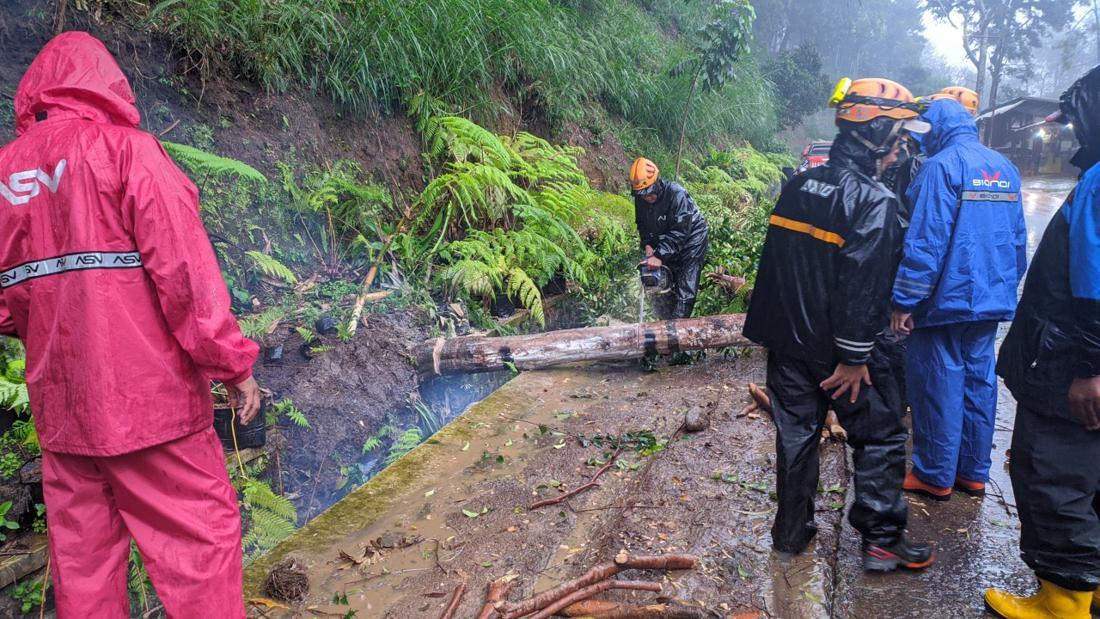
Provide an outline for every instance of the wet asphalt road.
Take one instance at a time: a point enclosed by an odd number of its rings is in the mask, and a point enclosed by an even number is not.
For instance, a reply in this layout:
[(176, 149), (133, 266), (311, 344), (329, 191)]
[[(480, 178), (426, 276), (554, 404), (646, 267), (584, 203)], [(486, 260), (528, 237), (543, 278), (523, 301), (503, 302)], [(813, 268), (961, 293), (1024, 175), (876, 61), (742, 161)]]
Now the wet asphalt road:
[[(924, 572), (881, 575), (864, 574), (861, 569), (858, 533), (845, 523), (839, 550), (832, 615), (839, 618), (878, 619), (923, 618), (972, 618), (992, 616), (983, 609), (982, 594), (987, 587), (994, 586), (1029, 592), (1035, 588), (1035, 578), (1019, 557), (1018, 542), (1019, 526), (1006, 461), (1015, 414), (1015, 402), (1002, 384), (1000, 389), (990, 492), (983, 500), (956, 493), (950, 501), (942, 503), (910, 495), (909, 535), (913, 540), (934, 542), (937, 548), (938, 563)], [(1028, 225), (1029, 253), (1034, 251), (1047, 225), (1072, 187), (1073, 179), (1036, 178), (1025, 181), (1024, 207)], [(1006, 323), (1001, 330), (1002, 337), (1007, 330)]]

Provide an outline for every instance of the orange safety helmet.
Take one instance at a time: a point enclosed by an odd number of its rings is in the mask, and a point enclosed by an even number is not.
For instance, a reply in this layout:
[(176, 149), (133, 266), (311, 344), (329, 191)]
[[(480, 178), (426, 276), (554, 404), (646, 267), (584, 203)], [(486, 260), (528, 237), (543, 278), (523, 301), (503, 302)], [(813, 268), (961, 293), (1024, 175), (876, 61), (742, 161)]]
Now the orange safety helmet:
[(919, 114), (911, 92), (903, 86), (891, 80), (882, 78), (866, 78), (853, 81), (845, 77), (838, 83), (828, 105), (836, 109), (836, 119), (859, 123), (867, 122), (880, 117), (885, 117), (900, 120), (916, 119)]
[(976, 115), (980, 106), (980, 99), (978, 94), (974, 91), (968, 88), (959, 86), (945, 87), (939, 92), (925, 98), (930, 101), (945, 99), (954, 99), (964, 106), (972, 115)]
[(653, 162), (645, 158), (638, 158), (633, 163), (630, 170), (630, 180), (633, 195), (638, 196), (646, 195), (652, 192), (655, 188), (656, 182), (659, 177), (659, 169)]

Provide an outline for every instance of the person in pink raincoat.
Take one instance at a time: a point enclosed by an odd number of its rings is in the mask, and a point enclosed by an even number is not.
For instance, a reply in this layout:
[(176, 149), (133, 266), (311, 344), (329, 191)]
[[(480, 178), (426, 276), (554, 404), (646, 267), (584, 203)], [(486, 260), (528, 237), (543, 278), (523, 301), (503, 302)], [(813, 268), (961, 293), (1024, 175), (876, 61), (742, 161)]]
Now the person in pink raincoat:
[(21, 339), (26, 346), (26, 380), (42, 452), (51, 564), (58, 614), (60, 618), (128, 618), (127, 562), (130, 539), (136, 540), (155, 588), (169, 617), (243, 618), (239, 509), (212, 425), (211, 379), (225, 382), (245, 423), (259, 412), (259, 389), (250, 372), (259, 348), (243, 336), (230, 311), (230, 298), (200, 218), (196, 188), (176, 167), (154, 137), (138, 129), (140, 118), (130, 85), (105, 45), (86, 33), (67, 32), (47, 43), (26, 72), (14, 98), (17, 138), (0, 151), (0, 333)]

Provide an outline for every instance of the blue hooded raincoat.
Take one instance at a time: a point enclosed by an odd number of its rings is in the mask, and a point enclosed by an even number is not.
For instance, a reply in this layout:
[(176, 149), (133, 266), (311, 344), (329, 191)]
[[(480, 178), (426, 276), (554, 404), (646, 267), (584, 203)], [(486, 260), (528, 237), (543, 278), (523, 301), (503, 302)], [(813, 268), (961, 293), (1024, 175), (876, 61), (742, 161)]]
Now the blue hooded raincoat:
[(951, 100), (935, 101), (922, 117), (933, 126), (922, 142), (930, 157), (906, 193), (914, 209), (893, 291), (894, 308), (913, 314), (915, 329), (909, 340), (907, 354), (907, 383), (914, 425), (914, 472), (923, 482), (939, 487), (953, 487), (957, 476), (970, 481), (987, 481), (997, 400), (994, 348), (997, 322), (1011, 320), (1016, 310), (1018, 287), (1026, 269), (1026, 229), (1021, 200), (1021, 181), (1017, 169), (1004, 157), (980, 143), (974, 119), (960, 104)]

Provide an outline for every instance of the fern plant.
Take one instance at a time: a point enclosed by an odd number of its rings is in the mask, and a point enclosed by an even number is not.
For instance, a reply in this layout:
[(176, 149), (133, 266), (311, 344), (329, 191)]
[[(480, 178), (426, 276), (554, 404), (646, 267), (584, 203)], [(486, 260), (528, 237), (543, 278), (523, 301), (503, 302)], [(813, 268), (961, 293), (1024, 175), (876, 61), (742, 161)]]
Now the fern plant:
[(392, 464), (419, 445), (423, 441), (423, 436), (419, 427), (414, 426), (406, 430), (397, 436), (389, 451), (384, 463), (387, 467)]
[(484, 300), (501, 294), (529, 310), (533, 319), (544, 326), (545, 315), (540, 288), (559, 274), (585, 286), (592, 271), (602, 265), (598, 256), (590, 250), (591, 241), (601, 241), (603, 250), (621, 250), (628, 222), (593, 212), (590, 207), (598, 193), (590, 187), (576, 160), (584, 151), (575, 147), (557, 146), (525, 132), (512, 137), (498, 136), (466, 119), (440, 116), (428, 122), (425, 137), (431, 155), (448, 159), (441, 174), (432, 180), (417, 200), (419, 215), (415, 227), (426, 241), (427, 253), (442, 264), (438, 278), (449, 291)]
[(298, 282), (296, 275), (285, 265), (275, 258), (259, 251), (249, 250), (244, 253), (251, 261), (256, 268), (269, 277), (279, 280), (292, 285)]
[(295, 406), (292, 400), (286, 399), (275, 404), (268, 412), (265, 420), (268, 426), (272, 426), (278, 423), (279, 418), (284, 416), (297, 426), (306, 429), (311, 429), (310, 423), (304, 412), (303, 412)]
[(302, 212), (320, 215), (322, 222), (315, 236), (311, 226), (304, 227), (307, 234), (331, 271), (338, 271), (353, 252), (363, 253), (368, 261), (373, 261), (383, 244), (380, 240), (386, 234), (380, 224), (394, 203), (388, 190), (380, 185), (360, 182), (361, 169), (357, 163), (347, 160), (339, 160), (329, 169), (314, 172), (306, 176), (301, 185), (296, 181), (292, 168), (280, 163), (284, 187)]
[(290, 500), (276, 494), (267, 483), (254, 479), (247, 479), (241, 486), (241, 496), (242, 513), (247, 515), (247, 531), (242, 538), (243, 551), (248, 561), (255, 559), (291, 535), (295, 530), (298, 516), (296, 508)]
[(238, 322), (243, 334), (248, 338), (257, 339), (262, 337), (275, 329), (279, 323), (287, 317), (287, 313), (285, 309), (281, 307), (271, 307), (258, 314), (242, 317)]
[(128, 566), (128, 590), (132, 597), (136, 599), (143, 612), (148, 612), (151, 606), (150, 595), (154, 590), (148, 573), (144, 565), (143, 558), (135, 542), (131, 539)]
[(175, 162), (184, 165), (197, 175), (208, 177), (232, 176), (260, 183), (266, 183), (267, 179), (261, 172), (242, 162), (212, 154), (190, 146), (166, 141), (161, 141), (162, 145)]

